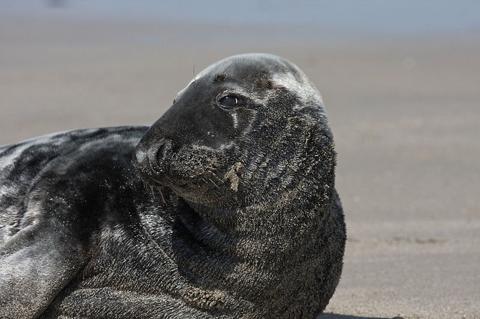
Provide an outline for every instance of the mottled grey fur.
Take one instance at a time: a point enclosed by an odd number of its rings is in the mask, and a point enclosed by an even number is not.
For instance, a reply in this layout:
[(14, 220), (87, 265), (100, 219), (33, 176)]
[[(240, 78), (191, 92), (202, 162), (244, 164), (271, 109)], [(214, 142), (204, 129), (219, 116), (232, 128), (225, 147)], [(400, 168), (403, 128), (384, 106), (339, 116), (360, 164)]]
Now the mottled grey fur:
[(151, 127), (124, 127), (66, 132), (27, 141), (16, 145), (0, 147), (0, 318), (313, 318), (324, 310), (340, 278), (345, 240), (343, 213), (334, 183), (335, 155), (332, 137), (319, 93), (296, 66), (285, 60), (271, 55), (252, 54), (231, 57), (216, 63), (199, 74), (176, 98), (171, 108)]

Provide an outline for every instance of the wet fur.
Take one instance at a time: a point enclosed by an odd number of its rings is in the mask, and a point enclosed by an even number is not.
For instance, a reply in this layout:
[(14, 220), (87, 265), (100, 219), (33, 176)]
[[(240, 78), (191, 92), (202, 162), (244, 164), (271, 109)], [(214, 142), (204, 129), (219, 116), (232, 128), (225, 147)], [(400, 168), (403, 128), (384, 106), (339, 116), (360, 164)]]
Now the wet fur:
[[(67, 132), (0, 148), (0, 306), (1, 318), (313, 318), (325, 308), (340, 278), (345, 240), (343, 213), (334, 183), (335, 155), (332, 138), (319, 94), (300, 70), (287, 61), (268, 55), (243, 55), (223, 60), (202, 72), (179, 94), (170, 110), (151, 127), (125, 127)], [(217, 108), (215, 97), (226, 90), (244, 93), (250, 101), (244, 108), (226, 111)], [(158, 144), (170, 140), (165, 158), (158, 160)]]

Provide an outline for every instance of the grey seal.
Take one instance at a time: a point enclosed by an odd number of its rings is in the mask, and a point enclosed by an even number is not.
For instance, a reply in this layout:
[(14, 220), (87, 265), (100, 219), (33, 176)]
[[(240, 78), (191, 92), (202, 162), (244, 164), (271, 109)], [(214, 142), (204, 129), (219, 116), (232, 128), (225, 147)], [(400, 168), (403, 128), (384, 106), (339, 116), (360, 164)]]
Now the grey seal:
[(71, 131), (38, 138), (0, 148), (0, 318), (313, 318), (324, 310), (338, 283), (341, 274), (346, 234), (342, 207), (335, 186), (335, 154), (333, 140), (320, 94), (299, 68), (287, 60), (268, 54), (247, 54), (225, 58), (202, 71), (179, 93), (166, 113), (150, 127), (122, 127)]

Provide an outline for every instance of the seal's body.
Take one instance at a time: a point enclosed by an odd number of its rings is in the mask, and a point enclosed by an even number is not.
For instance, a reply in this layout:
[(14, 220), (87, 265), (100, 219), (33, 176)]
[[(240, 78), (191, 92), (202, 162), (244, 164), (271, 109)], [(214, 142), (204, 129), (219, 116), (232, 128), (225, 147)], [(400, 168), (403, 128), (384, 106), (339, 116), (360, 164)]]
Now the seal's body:
[(220, 61), (199, 74), (176, 98), (171, 108), (152, 127), (126, 127), (66, 132), (0, 148), (0, 318), (313, 318), (325, 308), (339, 280), (345, 243), (345, 230), (341, 205), (334, 187), (335, 152), (320, 95), (300, 70), (288, 61), (269, 55), (256, 54), (236, 56)]

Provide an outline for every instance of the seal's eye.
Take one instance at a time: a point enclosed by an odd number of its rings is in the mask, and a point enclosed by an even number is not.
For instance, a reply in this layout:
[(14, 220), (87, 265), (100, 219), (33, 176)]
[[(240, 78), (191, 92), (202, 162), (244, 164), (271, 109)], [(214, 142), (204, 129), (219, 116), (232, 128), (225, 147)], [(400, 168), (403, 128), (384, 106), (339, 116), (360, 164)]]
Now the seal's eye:
[(225, 109), (231, 109), (231, 108), (244, 106), (246, 103), (246, 99), (242, 96), (234, 94), (229, 94), (219, 98), (218, 101), (219, 106)]

